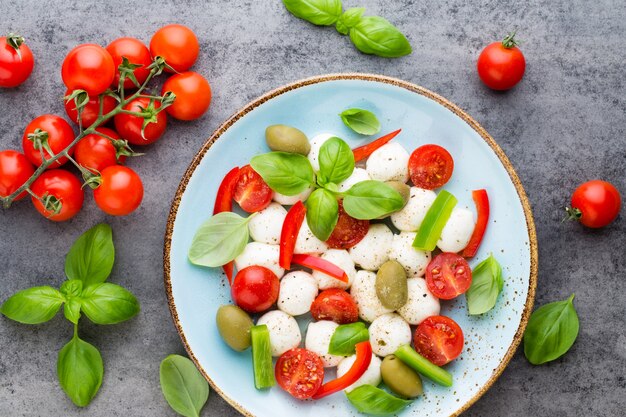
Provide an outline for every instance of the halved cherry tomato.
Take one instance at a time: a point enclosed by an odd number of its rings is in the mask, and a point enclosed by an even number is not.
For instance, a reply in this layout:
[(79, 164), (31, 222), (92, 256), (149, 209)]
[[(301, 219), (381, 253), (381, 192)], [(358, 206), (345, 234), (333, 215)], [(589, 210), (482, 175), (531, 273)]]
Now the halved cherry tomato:
[[(165, 59), (166, 63), (178, 72), (183, 72), (189, 69), (196, 61), (199, 51), (199, 43), (197, 38), (193, 31), (185, 26), (177, 24), (170, 24), (159, 29), (153, 36), (150, 42), (150, 51), (153, 57), (159, 56)], [(168, 68), (166, 71), (171, 72)]]
[[(24, 153), (33, 165), (38, 166), (42, 164), (42, 155), (40, 149), (36, 149), (34, 146), (46, 141), (52, 151), (55, 155), (61, 152), (72, 143), (75, 137), (74, 132), (70, 124), (64, 119), (58, 116), (50, 114), (46, 114), (36, 118), (29, 123), (24, 132), (22, 142)], [(47, 169), (58, 168), (67, 162), (67, 158), (61, 157)], [(43, 151), (46, 161), (52, 157), (44, 146)], [(37, 128), (47, 133), (47, 137), (42, 133), (36, 133)], [(73, 152), (73, 148), (69, 150), (70, 156)], [(30, 138), (29, 135), (36, 135)]]
[(452, 175), (454, 167), (454, 162), (452, 157), (446, 149), (440, 146), (433, 144), (428, 144), (419, 147), (413, 151), (410, 157), (408, 165), (411, 180), (416, 187), (430, 190), (441, 187), (447, 183)]
[(482, 240), (488, 224), (490, 210), (488, 194), (484, 189), (472, 191), (472, 195), (477, 211), (477, 221), (472, 235), (468, 244), (462, 252), (462, 256), (468, 258), (474, 257)]
[(372, 356), (372, 349), (369, 341), (363, 341), (365, 342), (360, 342), (355, 345), (356, 353), (356, 357), (354, 362), (348, 371), (341, 377), (328, 382), (322, 385), (317, 391), (312, 398), (315, 399), (319, 399), (345, 389), (358, 380), (367, 370), (371, 362)]
[(176, 98), (172, 105), (166, 107), (166, 112), (176, 119), (188, 121), (196, 119), (202, 116), (208, 109), (210, 105), (212, 96), (210, 84), (204, 77), (197, 73), (190, 71), (173, 75), (164, 82), (162, 89), (162, 95), (169, 91), (175, 94)]
[(330, 320), (340, 324), (346, 324), (358, 321), (358, 306), (352, 297), (343, 289), (333, 288), (322, 291), (313, 302), (310, 309), (313, 319), (317, 321), (322, 320)]
[[(221, 212), (227, 212), (232, 210), (232, 205), (234, 189), (235, 184), (238, 178), (239, 172), (240, 170), (238, 166), (229, 171), (222, 181), (218, 189), (213, 214), (217, 214)], [(230, 285), (232, 285), (232, 280), (234, 269), (234, 262), (230, 261), (222, 267)]]
[(291, 263), (299, 231), (306, 215), (306, 207), (300, 200), (297, 203), (293, 205), (286, 215), (281, 231), (279, 259), (279, 265), (285, 269), (291, 269)]
[[(35, 169), (25, 155), (13, 150), (0, 151), (0, 197), (6, 197), (10, 195), (23, 185), (32, 175)], [(15, 200), (19, 200), (25, 197), (28, 192), (24, 192), (17, 196)]]
[(282, 354), (277, 361), (275, 368), (275, 377), (280, 387), (295, 398), (302, 400), (310, 398), (317, 392), (323, 381), (324, 377), (324, 367), (323, 362), (317, 354), (309, 350), (301, 348), (294, 348)]
[(280, 284), (277, 275), (267, 268), (260, 266), (253, 265), (240, 270), (235, 277), (231, 289), (231, 293), (234, 303), (244, 310), (251, 313), (256, 313), (264, 311), (270, 308), (276, 301), (278, 297)]
[(107, 90), (110, 86), (115, 76), (116, 70), (113, 59), (107, 50), (99, 45), (93, 44), (83, 44), (77, 46), (68, 53), (63, 62), (62, 67), (62, 79), (67, 88), (72, 91), (79, 89), (85, 90), (89, 96), (96, 96)]
[(340, 268), (334, 264), (322, 258), (313, 255), (305, 254), (294, 254), (291, 262), (326, 274), (346, 283), (348, 283), (349, 279), (346, 273)]
[[(81, 115), (82, 126), (85, 128), (90, 127), (97, 119), (99, 114), (100, 102), (99, 96), (89, 97), (89, 100), (83, 108)], [(70, 100), (64, 102), (65, 109), (68, 116), (74, 123), (78, 124), (78, 112), (74, 100)], [(106, 114), (110, 112), (116, 107), (117, 103), (113, 97), (109, 96), (103, 96), (102, 100), (103, 102), (103, 114)], [(72, 91), (70, 90), (66, 90), (66, 96), (70, 95)]]
[[(120, 155), (119, 160), (117, 157), (117, 151), (111, 140), (96, 133), (88, 134), (78, 142), (74, 148), (74, 157), (78, 164), (95, 172), (100, 172), (110, 166), (125, 162), (126, 156)], [(113, 139), (120, 139), (119, 135), (114, 130), (104, 127), (99, 127), (95, 130)]]
[(422, 321), (416, 329), (413, 338), (414, 346), (416, 351), (437, 366), (442, 366), (457, 358), (462, 353), (464, 342), (464, 337), (461, 327), (453, 320), (445, 316), (431, 316)]
[(162, 136), (166, 129), (167, 125), (167, 116), (163, 111), (156, 113), (161, 106), (161, 102), (155, 101), (151, 104), (150, 99), (141, 97), (133, 100), (124, 106), (124, 110), (145, 113), (146, 118), (150, 119), (152, 114), (154, 120), (147, 124), (144, 131), (144, 136), (142, 136), (143, 117), (125, 113), (120, 113), (114, 116), (114, 122), (116, 130), (119, 134), (131, 144), (138, 145), (147, 145), (155, 142)]
[(481, 80), (490, 88), (497, 90), (507, 90), (515, 86), (522, 78), (524, 74), (526, 65), (524, 56), (520, 49), (516, 46), (515, 33), (511, 33), (501, 42), (494, 42), (485, 47), (478, 58), (477, 65), (478, 73)]
[(600, 228), (608, 225), (618, 216), (621, 206), (621, 197), (619, 192), (612, 184), (605, 181), (597, 180), (592, 180), (582, 184), (574, 191), (571, 201), (571, 208), (567, 208), (569, 218), (576, 220), (585, 226), (592, 228)]
[[(59, 222), (67, 220), (73, 217), (79, 212), (82, 207), (84, 199), (84, 193), (81, 181), (73, 174), (68, 171), (61, 169), (54, 169), (43, 172), (31, 185), (31, 191), (41, 199), (30, 197), (35, 208), (45, 217), (52, 221)], [(40, 200), (42, 199), (47, 202), (52, 210), (48, 210)], [(54, 215), (54, 207), (60, 205), (60, 211)]]
[(468, 290), (472, 281), (472, 274), (470, 266), (463, 257), (455, 253), (444, 252), (436, 256), (428, 265), (426, 269), (426, 280), (428, 288), (432, 294), (441, 299), (449, 300), (454, 298)]
[(339, 213), (337, 223), (330, 236), (326, 242), (330, 248), (339, 249), (349, 249), (361, 241), (366, 235), (369, 229), (370, 220), (359, 220), (352, 217), (345, 212), (342, 201), (339, 201)]
[(402, 129), (398, 129), (372, 142), (357, 148), (353, 149), (354, 158), (356, 163), (367, 158), (375, 151), (390, 141), (400, 133)]
[[(144, 43), (137, 39), (130, 37), (123, 37), (115, 40), (109, 44), (106, 48), (113, 60), (116, 71), (112, 85), (115, 90), (118, 87), (120, 75), (118, 68), (122, 63), (124, 57), (127, 58), (130, 64), (142, 65), (133, 70), (133, 74), (140, 86), (146, 80), (150, 72), (148, 67), (152, 62), (150, 51)], [(137, 88), (134, 82), (127, 75), (124, 82), (124, 88)]]
[(249, 213), (253, 213), (264, 209), (271, 203), (272, 197), (272, 191), (262, 178), (249, 164), (241, 168), (235, 188), (234, 193), (234, 199), (240, 206), (243, 210)]
[(142, 182), (138, 174), (134, 171), (126, 166), (115, 165), (108, 167), (101, 171), (101, 178), (99, 186), (94, 191), (94, 198), (96, 203), (101, 210), (110, 215), (120, 216), (129, 214), (138, 208), (141, 203), (144, 191)]
[(32, 52), (28, 46), (24, 42), (24, 38), (18, 35), (10, 34), (5, 37), (0, 37), (0, 87), (15, 87), (23, 83), (30, 75), (34, 66), (34, 60)]

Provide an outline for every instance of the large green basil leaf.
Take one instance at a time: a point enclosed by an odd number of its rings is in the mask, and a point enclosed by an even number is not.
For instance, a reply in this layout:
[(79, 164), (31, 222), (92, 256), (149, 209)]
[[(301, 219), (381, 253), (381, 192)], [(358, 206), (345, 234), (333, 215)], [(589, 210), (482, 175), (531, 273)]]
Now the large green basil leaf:
[(164, 396), (171, 408), (181, 415), (187, 417), (198, 417), (209, 396), (209, 387), (207, 382), (191, 360), (179, 355), (170, 355), (161, 362), (160, 369), (160, 382), (162, 391)]
[(306, 202), (306, 215), (307, 223), (313, 234), (321, 240), (326, 241), (331, 234), (338, 221), (338, 202), (334, 195), (330, 192), (324, 189), (316, 189), (309, 197)]
[(352, 150), (346, 142), (337, 137), (332, 137), (322, 144), (319, 153), (319, 159), (320, 169), (319, 173), (320, 181), (324, 184), (333, 183), (337, 184), (350, 177), (354, 169), (355, 165), (354, 155)]
[(60, 291), (48, 286), (42, 286), (26, 289), (18, 292), (5, 301), (0, 308), (0, 313), (11, 319), (24, 324), (38, 324), (48, 321), (54, 317), (65, 300), (64, 296)]
[(288, 11), (297, 17), (305, 20), (316, 25), (323, 25), (325, 26), (334, 24), (339, 18), (342, 12), (342, 5), (341, 0), (283, 0), (283, 2)]
[(355, 108), (348, 109), (339, 114), (345, 125), (357, 133), (364, 135), (372, 135), (377, 133), (380, 131), (381, 127), (380, 123), (375, 114), (367, 110)]
[(139, 303), (133, 294), (119, 285), (109, 283), (93, 284), (86, 288), (81, 295), (82, 305), (82, 310), (87, 317), (93, 322), (97, 324), (115, 324), (129, 319), (136, 315), (140, 309)]
[(249, 239), (248, 223), (253, 216), (245, 218), (231, 212), (223, 212), (215, 215), (201, 225), (194, 237), (188, 255), (190, 261), (194, 264), (202, 266), (214, 267), (221, 266), (229, 262), (242, 253)]
[(482, 314), (492, 309), (495, 305), (498, 297), (503, 288), (502, 268), (496, 259), (491, 254), (488, 258), (478, 264), (472, 272), (472, 280), (470, 288), (466, 293), (467, 304), (470, 315), (477, 315)]
[(331, 338), (328, 350), (329, 354), (344, 356), (349, 356), (355, 354), (355, 346), (357, 343), (369, 340), (369, 333), (364, 323), (360, 322), (356, 322), (354, 323), (341, 325), (336, 328)]
[(91, 401), (98, 391), (101, 385), (103, 376), (103, 362), (100, 354), (97, 348), (81, 339), (75, 334), (71, 341), (62, 348), (58, 355), (57, 368), (58, 379), (61, 386), (68, 396), (77, 406), (82, 407), (87, 406)]
[(65, 268), (65, 274), (70, 279), (74, 279), (81, 280), (86, 286), (94, 283), (103, 282), (107, 279), (111, 272), (114, 263), (115, 251), (112, 236), (112, 231), (110, 226), (106, 224), (98, 224), (79, 237), (72, 246), (66, 257)]
[(341, 15), (336, 23), (336, 30), (343, 35), (348, 35), (350, 28), (354, 27), (358, 23), (362, 16), (365, 11), (365, 8), (361, 7), (348, 8), (342, 15)]
[(346, 394), (349, 401), (357, 410), (363, 413), (375, 416), (384, 416), (398, 413), (413, 402), (411, 401), (399, 398), (392, 395), (381, 389), (368, 384), (365, 384), (358, 387)]
[(356, 47), (363, 53), (376, 55), (389, 58), (398, 57), (410, 54), (412, 51), (411, 45), (404, 35), (393, 25), (384, 18), (376, 16), (362, 17), (356, 25), (349, 32), (350, 38)]
[(389, 214), (401, 209), (404, 205), (404, 200), (398, 191), (389, 185), (379, 181), (371, 180), (367, 180), (358, 183), (353, 186), (346, 192), (343, 202), (343, 206), (347, 214), (357, 219), (370, 220), (378, 218)]
[(309, 160), (305, 156), (298, 154), (283, 152), (271, 152), (252, 157), (250, 164), (255, 171), (261, 176), (271, 189), (279, 193), (290, 196), (300, 193), (315, 184), (315, 174)]

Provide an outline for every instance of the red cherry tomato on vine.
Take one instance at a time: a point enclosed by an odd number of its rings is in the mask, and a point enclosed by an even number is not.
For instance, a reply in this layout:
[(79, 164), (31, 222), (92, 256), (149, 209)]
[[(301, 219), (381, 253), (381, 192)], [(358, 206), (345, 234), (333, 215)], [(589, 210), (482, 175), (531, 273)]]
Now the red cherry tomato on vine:
[(417, 328), (414, 334), (413, 340), (416, 351), (437, 366), (442, 366), (457, 358), (461, 353), (463, 349), (464, 337), (462, 330), (458, 324), (450, 318), (443, 316), (431, 316), (422, 321)]
[(47, 200), (51, 206), (60, 205), (60, 210), (58, 214), (54, 214), (54, 210), (47, 210), (40, 200), (34, 197), (31, 197), (32, 202), (36, 209), (45, 217), (52, 221), (59, 222), (67, 220), (73, 217), (79, 212), (82, 207), (84, 199), (84, 193), (81, 181), (73, 174), (68, 171), (61, 169), (53, 169), (44, 172), (35, 180), (31, 186), (31, 191), (41, 199)]
[(146, 117), (150, 118), (151, 113), (156, 120), (150, 123), (145, 128), (143, 138), (141, 133), (144, 118), (134, 115), (124, 113), (120, 113), (113, 117), (116, 130), (120, 135), (130, 143), (136, 145), (147, 145), (156, 141), (162, 136), (166, 129), (167, 125), (167, 115), (163, 112), (156, 112), (161, 106), (160, 101), (155, 101), (151, 104), (149, 98), (136, 98), (123, 107), (126, 110), (136, 112), (146, 112)]
[[(20, 187), (31, 177), (35, 170), (33, 166), (24, 154), (18, 152), (13, 150), (0, 151), (0, 197), (5, 197), (10, 195)], [(23, 199), (27, 193), (23, 191), (15, 200)]]
[[(49, 147), (55, 155), (61, 152), (72, 143), (75, 137), (74, 132), (70, 124), (64, 119), (56, 115), (46, 114), (33, 119), (27, 126), (23, 135), (22, 142), (24, 153), (31, 163), (37, 166), (42, 164), (41, 150), (35, 148), (35, 143), (47, 140)], [(48, 169), (60, 167), (67, 162), (67, 157), (62, 157), (49, 167)], [(50, 153), (44, 148), (43, 152), (46, 160), (51, 158)], [(47, 139), (42, 132), (36, 133), (37, 128), (47, 133)], [(29, 133), (36, 136), (29, 139)], [(70, 156), (73, 152), (73, 148), (69, 150)]]
[(324, 364), (320, 357), (315, 353), (309, 350), (301, 348), (294, 348), (282, 354), (277, 361), (275, 368), (275, 377), (279, 386), (295, 398), (302, 400), (312, 397), (317, 391), (323, 382), (324, 376)]
[(570, 219), (578, 220), (582, 225), (592, 228), (600, 228), (606, 226), (615, 220), (619, 213), (621, 208), (621, 197), (619, 192), (612, 184), (605, 181), (597, 180), (593, 180), (581, 184), (574, 192), (571, 199), (571, 208), (567, 208)]
[(490, 88), (496, 90), (507, 90), (515, 86), (522, 78), (524, 74), (526, 65), (524, 55), (518, 47), (514, 37), (514, 32), (505, 38), (502, 42), (496, 42), (492, 43), (483, 49), (478, 59), (477, 65), (478, 73), (482, 81)]
[(77, 46), (68, 53), (63, 62), (62, 67), (62, 79), (67, 88), (72, 91), (78, 89), (84, 90), (91, 96), (96, 96), (102, 93), (108, 89), (113, 81), (115, 74), (117, 70), (110, 54), (104, 48), (99, 45), (91, 44), (83, 44)]
[(270, 204), (272, 199), (272, 191), (262, 178), (249, 164), (241, 168), (234, 190), (234, 199), (245, 212), (252, 213), (262, 210)]
[[(90, 127), (98, 118), (100, 106), (100, 99), (96, 96), (90, 98), (86, 105), (83, 108), (81, 114), (82, 126), (86, 128)], [(74, 123), (78, 124), (78, 112), (74, 100), (64, 101), (65, 110), (68, 116)], [(102, 98), (103, 102), (103, 114), (107, 114), (115, 108), (118, 102), (111, 96), (105, 96)], [(72, 90), (67, 90), (65, 94), (67, 96), (71, 94)]]
[(101, 176), (100, 185), (94, 191), (94, 198), (96, 203), (101, 210), (110, 215), (119, 216), (127, 215), (137, 209), (141, 203), (144, 191), (142, 182), (138, 174), (130, 168), (124, 166), (117, 165), (110, 166), (101, 171)]
[(316, 321), (323, 320), (330, 320), (340, 324), (352, 323), (358, 321), (358, 307), (350, 294), (343, 290), (337, 288), (333, 288), (322, 291), (313, 302), (310, 309), (312, 316)]
[[(116, 71), (112, 85), (115, 90), (118, 87), (120, 75), (118, 68), (123, 61), (124, 56), (132, 64), (142, 65), (132, 71), (140, 86), (146, 80), (150, 72), (147, 68), (152, 62), (150, 51), (144, 43), (137, 39), (129, 37), (123, 37), (115, 40), (109, 44), (106, 48), (113, 60)], [(138, 88), (130, 78), (126, 77), (124, 83), (124, 88)]]
[(443, 252), (436, 256), (428, 265), (426, 269), (426, 280), (428, 288), (432, 294), (441, 299), (449, 300), (454, 298), (468, 290), (472, 281), (472, 274), (470, 266), (463, 257), (455, 253)]
[[(96, 133), (88, 134), (78, 142), (74, 148), (74, 158), (80, 165), (96, 172), (101, 172), (107, 167), (116, 165), (125, 161), (126, 156), (120, 155), (119, 161), (116, 155), (117, 151), (111, 140)], [(109, 137), (115, 139), (120, 139), (119, 135), (114, 130), (103, 127), (99, 127), (95, 130)]]
[(10, 34), (5, 37), (0, 37), (0, 87), (15, 87), (23, 83), (30, 75), (34, 66), (34, 60), (32, 52), (28, 46), (24, 42), (24, 38), (18, 35)]
[(244, 310), (251, 313), (256, 313), (264, 311), (268, 309), (276, 302), (279, 292), (279, 280), (275, 273), (264, 267), (255, 265), (244, 268), (238, 272), (233, 282), (231, 289), (231, 293), (234, 303)]
[(416, 187), (430, 190), (441, 187), (447, 183), (452, 175), (454, 167), (454, 162), (452, 157), (446, 149), (438, 145), (431, 144), (421, 146), (414, 150), (410, 157), (408, 165), (411, 180)]
[(204, 114), (209, 108), (211, 100), (211, 89), (207, 80), (199, 74), (191, 71), (172, 75), (164, 84), (162, 88), (162, 94), (168, 91), (172, 92), (177, 96), (172, 105), (166, 108), (167, 113), (179, 120), (193, 120), (198, 118)]
[[(193, 31), (185, 26), (177, 24), (172, 24), (160, 28), (153, 36), (150, 42), (150, 51), (153, 57), (160, 56), (165, 59), (166, 63), (178, 72), (183, 72), (189, 69), (196, 61), (199, 51), (199, 43), (197, 38)], [(170, 73), (171, 71), (166, 69)]]

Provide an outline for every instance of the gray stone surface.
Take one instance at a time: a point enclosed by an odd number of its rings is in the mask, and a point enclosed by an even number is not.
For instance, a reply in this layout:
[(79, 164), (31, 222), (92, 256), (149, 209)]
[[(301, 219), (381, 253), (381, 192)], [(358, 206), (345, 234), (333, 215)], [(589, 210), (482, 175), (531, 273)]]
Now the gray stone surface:
[[(119, 36), (134, 36), (148, 42), (152, 33), (165, 23), (182, 22), (195, 30), (201, 42), (201, 54), (194, 69), (209, 78), (215, 95), (209, 115), (193, 123), (172, 122), (164, 139), (147, 149), (147, 155), (128, 163), (143, 176), (146, 197), (139, 211), (125, 218), (110, 218), (98, 211), (90, 194), (83, 210), (73, 221), (56, 225), (38, 215), (27, 200), (0, 214), (0, 300), (27, 286), (61, 283), (64, 255), (76, 236), (98, 222), (106, 221), (114, 228), (117, 258), (112, 280), (131, 289), (143, 304), (139, 317), (121, 325), (99, 326), (81, 323), (81, 335), (101, 349), (106, 369), (102, 389), (88, 409), (76, 409), (57, 384), (55, 364), (57, 352), (70, 337), (71, 328), (61, 315), (43, 326), (25, 326), (0, 318), (0, 416), (174, 416), (159, 392), (158, 362), (169, 353), (184, 353), (168, 312), (162, 281), (162, 242), (169, 205), (179, 180), (195, 152), (218, 125), (248, 101), (274, 87), (311, 75), (353, 71), (385, 74), (417, 83), (452, 100), (476, 118), (494, 137), (510, 157), (528, 192), (536, 218), (540, 252), (538, 305), (575, 294), (582, 327), (577, 343), (566, 357), (544, 367), (531, 367), (519, 351), (495, 386), (465, 415), (472, 416), (623, 416), (626, 408), (626, 276), (624, 216), (606, 230), (588, 231), (575, 224), (561, 224), (561, 208), (578, 182), (596, 177), (611, 180), (626, 194), (626, 114), (623, 35), (626, 29), (626, 3), (619, 0), (533, 0), (520, 2), (474, 1), (423, 1), (345, 0), (346, 6), (366, 6), (369, 13), (383, 15), (407, 32), (415, 53), (394, 61), (360, 54), (332, 28), (317, 28), (289, 15), (278, 0), (203, 0), (146, 2), (108, 1), (0, 0), (1, 30), (25, 34), (37, 60), (32, 77), (21, 88), (0, 91), (0, 148), (20, 148), (21, 131), (32, 118), (47, 112), (63, 114), (60, 63), (69, 49), (82, 41), (105, 44)], [(524, 81), (508, 94), (486, 90), (477, 77), (474, 64), (481, 47), (511, 30), (518, 27), (528, 65)], [(234, 416), (239, 415), (217, 395), (211, 395), (203, 416)]]

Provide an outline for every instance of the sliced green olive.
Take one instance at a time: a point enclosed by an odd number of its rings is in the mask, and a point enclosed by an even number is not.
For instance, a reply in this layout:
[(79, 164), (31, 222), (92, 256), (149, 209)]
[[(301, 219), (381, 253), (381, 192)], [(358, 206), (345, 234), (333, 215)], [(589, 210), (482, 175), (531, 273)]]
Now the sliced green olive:
[(240, 308), (234, 305), (223, 305), (217, 310), (216, 321), (219, 333), (226, 344), (236, 351), (242, 351), (247, 349), (251, 344), (250, 330), (253, 325), (253, 321), (247, 313)]
[(267, 144), (271, 150), (301, 154), (306, 156), (310, 151), (311, 146), (307, 137), (303, 132), (293, 127), (285, 125), (271, 125), (266, 128), (265, 134)]
[(420, 396), (423, 392), (422, 382), (420, 375), (394, 355), (390, 355), (384, 358), (381, 367), (381, 374), (384, 382), (391, 391), (400, 396), (411, 399)]
[(381, 266), (377, 273), (375, 284), (376, 292), (381, 304), (389, 309), (396, 310), (405, 305), (408, 299), (408, 286), (406, 272), (403, 266), (398, 262), (394, 260), (389, 260)]

